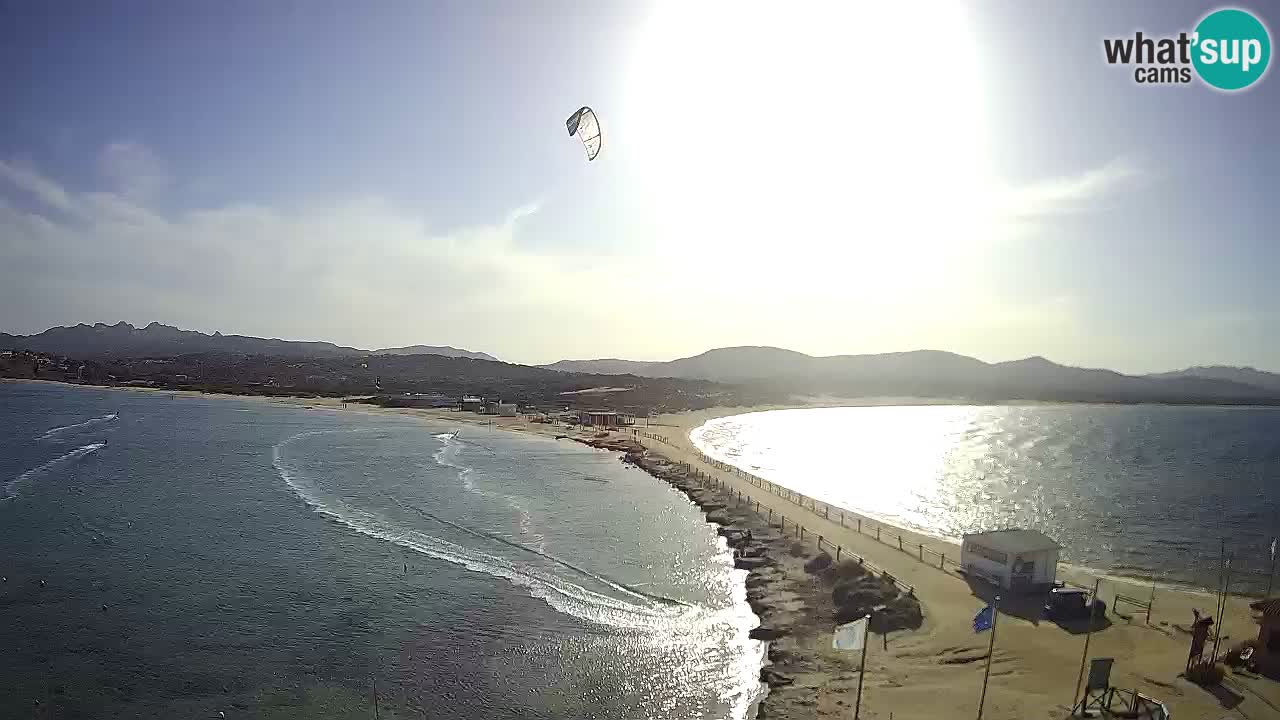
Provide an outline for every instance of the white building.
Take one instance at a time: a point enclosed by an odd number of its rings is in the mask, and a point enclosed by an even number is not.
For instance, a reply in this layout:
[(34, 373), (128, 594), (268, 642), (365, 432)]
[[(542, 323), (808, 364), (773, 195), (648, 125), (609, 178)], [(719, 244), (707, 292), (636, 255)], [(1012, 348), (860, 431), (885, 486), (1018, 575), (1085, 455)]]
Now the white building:
[(503, 403), (499, 402), (497, 408), (497, 414), (502, 417), (517, 417), (517, 403)]
[(1055, 581), (1060, 545), (1050, 537), (1036, 530), (1022, 529), (1007, 529), (963, 535), (960, 564), (967, 575), (987, 580), (1002, 588), (1017, 590), (1035, 590), (1050, 587)]

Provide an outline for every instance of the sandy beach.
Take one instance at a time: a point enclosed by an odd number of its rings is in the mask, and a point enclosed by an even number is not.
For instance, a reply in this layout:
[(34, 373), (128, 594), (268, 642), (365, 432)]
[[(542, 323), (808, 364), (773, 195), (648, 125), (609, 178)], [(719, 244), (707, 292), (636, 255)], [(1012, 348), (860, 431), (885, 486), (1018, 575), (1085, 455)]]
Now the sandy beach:
[[(712, 418), (774, 408), (724, 408), (662, 416), (640, 431), (663, 439), (641, 439), (648, 453), (697, 471), (701, 493), (709, 479), (721, 497), (700, 497), (713, 506), (713, 518), (741, 529), (755, 529), (771, 562), (765, 570), (755, 569), (747, 587), (763, 626), (785, 631), (771, 642), (771, 661), (761, 676), (776, 687), (761, 705), (762, 717), (851, 717), (858, 666), (856, 654), (831, 651), (832, 609), (830, 584), (804, 571), (804, 562), (817, 554), (816, 535), (884, 569), (912, 589), (924, 612), (919, 629), (891, 631), (887, 640), (873, 635), (867, 659), (861, 715), (868, 718), (976, 717), (990, 633), (974, 634), (970, 623), (990, 592), (918, 558), (918, 544), (958, 558), (959, 548), (939, 539), (893, 528), (890, 532), (903, 538), (907, 552), (866, 532), (874, 521), (865, 519), (863, 534), (756, 486), (743, 477), (708, 464), (688, 439), (689, 432)], [(1186, 661), (1193, 607), (1212, 614), (1214, 595), (1159, 587), (1148, 626), (1143, 613), (1116, 615), (1112, 609), (1116, 593), (1147, 598), (1151, 585), (1105, 576), (1099, 593), (1109, 607), (1106, 626), (1091, 635), (1088, 657), (1113, 657), (1112, 687), (1136, 690), (1162, 701), (1177, 719), (1280, 718), (1280, 683), (1247, 674), (1228, 674), (1220, 688), (1206, 690), (1179, 677)], [(983, 717), (1006, 719), (1068, 717), (1086, 638), (1040, 619), (1027, 608), (1001, 614)], [(318, 412), (392, 413), (421, 417), (473, 432), (510, 431), (535, 433), (624, 449), (631, 433), (600, 434), (515, 418), (488, 417), (446, 410), (390, 409), (332, 399), (255, 398), (259, 401), (308, 407)], [(1257, 636), (1246, 598), (1234, 598), (1225, 617), (1224, 646)], [(783, 515), (806, 528), (806, 553), (798, 557), (789, 552), (791, 541), (778, 539), (776, 519)], [(715, 517), (716, 508), (737, 492), (751, 499), (751, 510), (735, 508), (728, 517)], [(1058, 578), (1090, 586), (1095, 578), (1084, 570), (1063, 565)]]

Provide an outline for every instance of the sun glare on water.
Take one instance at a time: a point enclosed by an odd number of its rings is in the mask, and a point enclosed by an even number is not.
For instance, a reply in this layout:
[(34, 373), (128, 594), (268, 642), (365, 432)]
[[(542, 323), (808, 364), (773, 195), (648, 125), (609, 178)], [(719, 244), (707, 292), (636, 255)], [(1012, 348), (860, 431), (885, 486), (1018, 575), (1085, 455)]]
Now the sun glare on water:
[(952, 3), (931, 4), (927, 10), (909, 5), (825, 2), (796, 4), (675, 2), (658, 4), (639, 36), (628, 77), (626, 113), (635, 147), (632, 160), (638, 188), (652, 208), (664, 238), (686, 253), (737, 259), (768, 256), (770, 271), (786, 270), (792, 262), (808, 276), (847, 273), (850, 265), (887, 270), (906, 262), (917, 276), (934, 260), (939, 265), (983, 231), (985, 193), (990, 186), (979, 60), (963, 7)]

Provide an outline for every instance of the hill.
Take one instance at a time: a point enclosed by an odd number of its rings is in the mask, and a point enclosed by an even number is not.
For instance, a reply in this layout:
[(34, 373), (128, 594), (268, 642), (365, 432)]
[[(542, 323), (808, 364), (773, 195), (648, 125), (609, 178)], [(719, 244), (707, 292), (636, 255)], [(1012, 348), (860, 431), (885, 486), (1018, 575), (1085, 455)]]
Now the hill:
[(1182, 370), (1148, 375), (1147, 377), (1159, 379), (1181, 379), (1194, 378), (1242, 383), (1269, 390), (1280, 391), (1280, 374), (1263, 371), (1250, 367), (1216, 366), (1196, 366)]
[(650, 366), (662, 364), (658, 363), (617, 359), (596, 359), (592, 360), (562, 360), (555, 363), (539, 366), (547, 369), (561, 372), (576, 373), (585, 373), (611, 375), (623, 375), (628, 374), (640, 376), (648, 376), (647, 370)]
[(562, 361), (547, 367), (556, 368), (594, 367), (597, 372), (606, 372), (605, 367), (591, 365), (598, 362), (616, 363), (641, 376), (707, 380), (722, 383), (746, 383), (791, 393), (853, 397), (900, 396), (966, 398), (978, 401), (1032, 400), (1082, 402), (1187, 402), (1210, 403), (1273, 402), (1280, 399), (1280, 381), (1280, 377), (1269, 373), (1203, 374), (1171, 373), (1166, 376), (1129, 376), (1112, 370), (1064, 366), (1039, 356), (991, 364), (968, 356), (932, 350), (876, 354), (817, 357), (779, 348), (750, 346), (714, 349), (696, 356), (666, 362), (629, 364), (625, 361)]
[(476, 352), (445, 346), (411, 345), (413, 346), (380, 349), (372, 351), (371, 355), (435, 355), (447, 357), (464, 358), (493, 361), (498, 361), (497, 357), (481, 352)]
[(490, 355), (444, 346), (419, 345), (370, 351), (323, 342), (297, 341), (238, 335), (206, 334), (153, 322), (141, 329), (126, 322), (120, 322), (113, 325), (102, 323), (50, 328), (40, 333), (27, 336), (0, 333), (0, 349), (33, 351), (79, 357), (130, 357), (167, 356), (198, 353), (225, 353), (290, 357), (332, 357), (366, 355), (406, 355), (425, 354), (488, 360), (497, 360)]

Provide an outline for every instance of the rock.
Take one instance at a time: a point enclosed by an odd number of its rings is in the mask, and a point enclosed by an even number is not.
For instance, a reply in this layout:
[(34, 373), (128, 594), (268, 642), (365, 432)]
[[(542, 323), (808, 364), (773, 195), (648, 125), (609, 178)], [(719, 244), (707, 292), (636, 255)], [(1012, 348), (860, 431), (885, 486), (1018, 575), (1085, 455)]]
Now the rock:
[(722, 525), (727, 525), (731, 524), (732, 520), (727, 514), (721, 510), (714, 510), (706, 513), (706, 522)]
[(769, 557), (740, 557), (735, 558), (734, 564), (736, 568), (743, 569), (752, 570), (768, 566), (773, 562)]
[(815, 574), (820, 572), (831, 566), (833, 561), (830, 555), (825, 552), (822, 552), (817, 555), (806, 562), (803, 569), (808, 573)]
[(878, 624), (886, 631), (910, 629), (911, 630), (918, 629), (923, 623), (922, 611), (918, 600), (908, 595), (900, 595), (892, 600), (878, 613), (880, 620)]
[(806, 554), (807, 550), (804, 544), (798, 541), (790, 546), (789, 552), (794, 557), (801, 557)]
[(761, 680), (771, 688), (790, 685), (794, 682), (792, 678), (770, 667), (766, 667), (761, 669)]
[(788, 630), (776, 628), (770, 628), (761, 626), (753, 629), (748, 633), (751, 639), (766, 641), (773, 641), (790, 633)]
[(867, 575), (868, 573), (864, 566), (860, 563), (854, 560), (844, 560), (831, 566), (829, 571), (824, 577), (833, 582), (838, 582), (844, 580), (850, 580)]
[(770, 581), (769, 579), (759, 574), (750, 574), (745, 582), (745, 586), (748, 590), (762, 588), (768, 585)]

